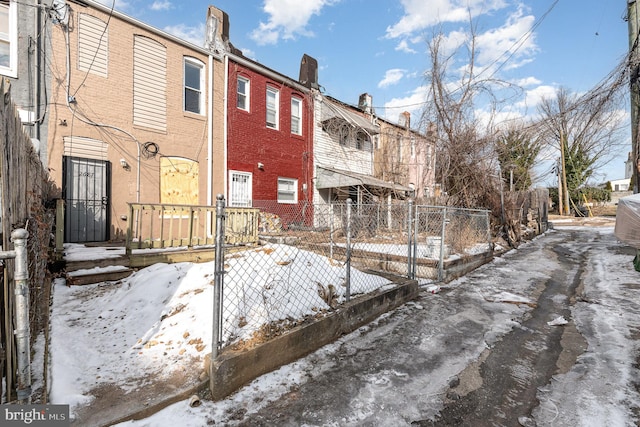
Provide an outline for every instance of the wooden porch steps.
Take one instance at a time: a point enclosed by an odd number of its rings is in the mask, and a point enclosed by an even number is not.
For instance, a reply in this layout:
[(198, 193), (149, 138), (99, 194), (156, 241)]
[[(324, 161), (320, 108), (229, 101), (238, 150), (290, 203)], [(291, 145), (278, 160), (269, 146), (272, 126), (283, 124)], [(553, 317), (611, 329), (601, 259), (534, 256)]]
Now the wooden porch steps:
[(79, 260), (67, 260), (65, 263), (67, 285), (86, 285), (109, 281), (116, 281), (127, 277), (132, 274), (134, 270), (130, 266), (130, 259), (125, 255), (115, 255), (113, 256), (95, 259)]
[(67, 285), (85, 285), (103, 282), (120, 280), (129, 276), (133, 273), (133, 269), (126, 267), (125, 268), (116, 270), (110, 269), (103, 271), (100, 270), (87, 272), (67, 272)]

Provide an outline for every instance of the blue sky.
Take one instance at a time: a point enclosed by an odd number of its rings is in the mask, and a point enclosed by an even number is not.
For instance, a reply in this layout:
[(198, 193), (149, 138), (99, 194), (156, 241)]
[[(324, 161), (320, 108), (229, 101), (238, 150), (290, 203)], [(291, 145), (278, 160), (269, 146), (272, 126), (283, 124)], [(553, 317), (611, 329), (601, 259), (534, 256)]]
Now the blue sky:
[[(376, 113), (395, 122), (399, 113), (406, 110), (416, 119), (426, 99), (424, 72), (429, 68), (427, 40), (440, 30), (454, 45), (469, 28), (469, 12), (476, 27), (478, 66), (499, 66), (496, 77), (519, 84), (523, 89), (522, 96), (507, 107), (512, 113), (517, 106), (519, 115), (533, 114), (542, 96), (551, 96), (557, 87), (563, 86), (573, 92), (586, 92), (607, 75), (624, 57), (628, 49), (628, 28), (624, 18), (628, 2), (621, 0), (521, 0), (220, 0), (216, 1), (194, 0), (115, 0), (116, 9), (151, 25), (202, 46), (207, 8), (210, 3), (229, 14), (231, 42), (247, 56), (290, 77), (298, 78), (300, 60), (305, 53), (317, 59), (319, 66), (319, 82), (325, 93), (347, 103), (357, 104), (359, 95), (366, 92), (372, 95)], [(601, 172), (601, 180), (624, 178), (624, 162), (631, 143)], [(101, 0), (105, 4), (111, 7), (113, 0)], [(630, 141), (630, 130), (622, 136)]]

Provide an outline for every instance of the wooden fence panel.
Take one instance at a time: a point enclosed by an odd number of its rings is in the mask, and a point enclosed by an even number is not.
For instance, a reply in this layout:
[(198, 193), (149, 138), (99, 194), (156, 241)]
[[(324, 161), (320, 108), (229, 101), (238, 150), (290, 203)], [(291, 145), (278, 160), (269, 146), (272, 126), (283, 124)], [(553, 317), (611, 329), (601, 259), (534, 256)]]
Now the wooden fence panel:
[[(15, 228), (25, 228), (29, 233), (27, 249), (29, 261), (30, 317), (31, 342), (33, 343), (37, 335), (48, 326), (48, 314), (50, 291), (50, 279), (47, 271), (49, 239), (53, 225), (53, 211), (49, 212), (45, 207), (45, 202), (53, 190), (53, 186), (49, 180), (48, 175), (33, 147), (30, 136), (25, 132), (16, 107), (11, 98), (9, 87), (2, 78), (0, 82), (0, 153), (0, 227), (2, 250), (12, 250), (11, 233)], [(16, 399), (16, 356), (13, 313), (14, 309), (14, 295), (13, 291), (14, 261), (7, 260), (3, 266), (2, 285), (0, 289), (0, 358), (4, 355), (4, 365), (0, 359), (1, 371), (5, 380), (7, 403)], [(38, 400), (47, 400), (45, 396)]]

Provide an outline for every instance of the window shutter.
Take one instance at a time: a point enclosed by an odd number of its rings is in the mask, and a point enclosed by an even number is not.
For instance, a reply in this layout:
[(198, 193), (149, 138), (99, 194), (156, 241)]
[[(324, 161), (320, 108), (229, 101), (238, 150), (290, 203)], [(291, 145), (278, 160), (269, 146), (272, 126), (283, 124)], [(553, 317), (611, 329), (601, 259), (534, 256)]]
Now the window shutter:
[(143, 36), (134, 36), (134, 45), (133, 90), (134, 94), (133, 107), (133, 121), (134, 125), (142, 126), (166, 132), (167, 99), (166, 94), (166, 75), (167, 71), (166, 56), (166, 47), (156, 41)]

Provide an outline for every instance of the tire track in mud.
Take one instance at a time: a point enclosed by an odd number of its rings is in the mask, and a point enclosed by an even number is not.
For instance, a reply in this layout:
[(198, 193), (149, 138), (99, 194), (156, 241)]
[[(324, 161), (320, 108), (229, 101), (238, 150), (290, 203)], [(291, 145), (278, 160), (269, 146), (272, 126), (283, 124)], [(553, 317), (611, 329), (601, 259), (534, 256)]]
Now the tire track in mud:
[[(485, 426), (505, 426), (534, 425), (530, 415), (532, 411), (539, 403), (536, 396), (538, 388), (548, 383), (554, 374), (565, 372), (573, 366), (578, 356), (586, 350), (586, 342), (576, 329), (571, 317), (570, 307), (580, 295), (582, 274), (587, 261), (586, 250), (572, 245), (559, 244), (545, 249), (549, 257), (557, 260), (557, 266), (550, 278), (537, 285), (539, 295), (536, 306), (523, 320), (520, 327), (515, 328), (481, 356), (476, 364), (471, 365), (453, 382), (445, 400), (445, 406), (435, 421), (428, 420), (414, 421), (411, 425), (424, 426), (453, 426), (462, 425)], [(563, 326), (551, 326), (546, 323), (562, 315), (569, 323)]]

